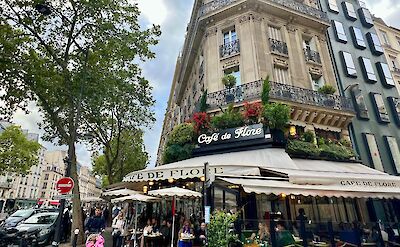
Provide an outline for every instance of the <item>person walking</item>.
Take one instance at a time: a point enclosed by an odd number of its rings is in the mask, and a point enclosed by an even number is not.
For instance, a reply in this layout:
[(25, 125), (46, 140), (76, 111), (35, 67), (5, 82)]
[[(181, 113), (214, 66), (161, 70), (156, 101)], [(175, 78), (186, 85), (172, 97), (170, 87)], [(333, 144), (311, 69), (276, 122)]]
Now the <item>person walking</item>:
[(113, 238), (113, 247), (122, 247), (123, 243), (123, 240), (125, 232), (124, 231), (126, 223), (123, 212), (119, 212), (119, 214), (113, 219), (112, 226), (113, 230), (112, 234)]
[(95, 212), (95, 214), (89, 218), (85, 226), (85, 231), (87, 234), (90, 233), (100, 233), (104, 230), (106, 226), (104, 217), (102, 215), (102, 210), (100, 207), (96, 207)]

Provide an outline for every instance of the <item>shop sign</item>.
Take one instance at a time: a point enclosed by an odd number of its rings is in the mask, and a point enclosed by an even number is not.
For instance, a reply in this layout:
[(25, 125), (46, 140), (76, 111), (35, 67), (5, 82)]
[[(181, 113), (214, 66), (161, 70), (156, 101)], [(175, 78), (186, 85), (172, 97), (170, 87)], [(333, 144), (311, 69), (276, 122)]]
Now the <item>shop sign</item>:
[(400, 184), (399, 182), (389, 181), (377, 181), (359, 180), (341, 180), (340, 183), (341, 186), (347, 187), (352, 186), (350, 187), (359, 186), (364, 187), (369, 188), (367, 187), (382, 188), (400, 188)]
[(221, 132), (215, 132), (211, 134), (202, 134), (199, 136), (197, 141), (200, 146), (212, 145), (217, 144), (228, 143), (248, 140), (252, 140), (257, 139), (266, 138), (262, 124), (258, 124), (254, 125), (246, 126), (236, 128), (232, 128), (220, 131)]

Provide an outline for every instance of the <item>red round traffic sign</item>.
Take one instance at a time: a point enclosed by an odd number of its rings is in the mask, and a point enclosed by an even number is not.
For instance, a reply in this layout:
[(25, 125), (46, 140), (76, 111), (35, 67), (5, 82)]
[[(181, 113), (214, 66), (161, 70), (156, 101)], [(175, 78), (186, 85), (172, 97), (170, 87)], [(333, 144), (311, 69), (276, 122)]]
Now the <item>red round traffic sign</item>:
[(72, 178), (68, 177), (64, 177), (57, 181), (56, 186), (58, 192), (62, 194), (66, 194), (70, 192), (73, 188), (74, 186), (74, 182)]

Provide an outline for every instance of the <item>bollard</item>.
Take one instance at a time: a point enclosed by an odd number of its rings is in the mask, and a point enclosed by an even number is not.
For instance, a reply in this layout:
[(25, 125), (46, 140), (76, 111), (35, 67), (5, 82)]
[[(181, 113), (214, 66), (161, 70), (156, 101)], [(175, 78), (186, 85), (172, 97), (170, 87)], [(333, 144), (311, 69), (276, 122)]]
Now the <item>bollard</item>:
[(72, 242), (72, 246), (75, 247), (77, 246), (77, 242), (79, 231), (79, 229), (75, 229), (74, 232), (74, 234)]

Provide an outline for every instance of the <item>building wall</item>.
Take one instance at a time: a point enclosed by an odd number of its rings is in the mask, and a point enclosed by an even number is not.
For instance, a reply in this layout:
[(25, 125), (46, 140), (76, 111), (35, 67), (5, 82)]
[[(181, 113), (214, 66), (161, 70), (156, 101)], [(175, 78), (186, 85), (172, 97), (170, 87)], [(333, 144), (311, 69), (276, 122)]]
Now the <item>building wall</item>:
[[(400, 98), (395, 87), (384, 87), (382, 78), (379, 75), (376, 63), (387, 63), (384, 55), (376, 55), (372, 54), (371, 49), (366, 37), (367, 33), (377, 34), (375, 26), (367, 27), (361, 21), (361, 16), (359, 12), (362, 8), (363, 2), (337, 0), (338, 13), (331, 11), (328, 6), (328, 0), (320, 0), (321, 8), (327, 12), (330, 20), (340, 21), (343, 25), (347, 39), (347, 43), (338, 42), (336, 37), (335, 30), (332, 26), (327, 30), (331, 48), (331, 53), (334, 59), (334, 64), (337, 75), (339, 87), (344, 95), (351, 97), (351, 93), (357, 83), (365, 102), (357, 105), (361, 108), (365, 105), (368, 112), (368, 118), (363, 118), (359, 116), (353, 120), (350, 129), (356, 149), (364, 164), (391, 174), (396, 174), (400, 171), (395, 168), (396, 163), (392, 160), (392, 155), (384, 137), (387, 136), (394, 137), (398, 144), (400, 140), (400, 130), (398, 125), (396, 125), (395, 116), (389, 107), (388, 97)], [(372, 99), (371, 92), (382, 94), (385, 108), (388, 114), (389, 122), (385, 123), (381, 123), (377, 115), (376, 105)], [(370, 59), (377, 81), (373, 83), (368, 83), (363, 75), (362, 66), (358, 59), (362, 57)], [(356, 78), (348, 77), (345, 72), (345, 64), (342, 59), (340, 52), (349, 52), (353, 59), (357, 74)], [(356, 27), (360, 29), (366, 45), (365, 49), (356, 48), (350, 32), (350, 27)], [(345, 16), (345, 12), (343, 6), (345, 2), (351, 3), (356, 11), (356, 20), (350, 20)], [(373, 138), (375, 136), (375, 146)], [(369, 146), (367, 143), (367, 138), (369, 141)], [(359, 101), (362, 98), (358, 97)]]
[(38, 195), (40, 199), (52, 199), (55, 195), (59, 195), (56, 189), (56, 184), (59, 179), (65, 176), (65, 172), (66, 166), (64, 160), (67, 155), (66, 151), (57, 150), (55, 151), (50, 151), (45, 153), (45, 159), (46, 165), (43, 170), (40, 179), (40, 189)]

